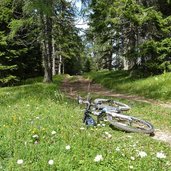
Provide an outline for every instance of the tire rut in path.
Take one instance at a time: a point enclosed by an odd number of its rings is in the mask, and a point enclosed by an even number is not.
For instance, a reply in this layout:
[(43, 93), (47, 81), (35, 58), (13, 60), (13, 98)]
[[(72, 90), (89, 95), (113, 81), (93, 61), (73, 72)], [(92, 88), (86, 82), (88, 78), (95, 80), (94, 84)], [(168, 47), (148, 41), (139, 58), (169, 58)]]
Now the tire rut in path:
[[(171, 108), (171, 104), (169, 103), (164, 103), (156, 100), (150, 99), (146, 99), (142, 97), (133, 95), (128, 95), (119, 93), (115, 93), (105, 88), (99, 84), (97, 84), (88, 79), (86, 79), (81, 76), (76, 76), (74, 80), (67, 78), (62, 82), (61, 88), (60, 88), (62, 92), (64, 92), (66, 96), (71, 98), (75, 98), (81, 93), (88, 93), (97, 95), (101, 96), (114, 97), (120, 98), (137, 101), (145, 103), (147, 103), (155, 105), (159, 105), (165, 108)], [(169, 132), (167, 132), (156, 129), (155, 131), (155, 135), (152, 137), (155, 139), (169, 143), (171, 146), (171, 133)]]

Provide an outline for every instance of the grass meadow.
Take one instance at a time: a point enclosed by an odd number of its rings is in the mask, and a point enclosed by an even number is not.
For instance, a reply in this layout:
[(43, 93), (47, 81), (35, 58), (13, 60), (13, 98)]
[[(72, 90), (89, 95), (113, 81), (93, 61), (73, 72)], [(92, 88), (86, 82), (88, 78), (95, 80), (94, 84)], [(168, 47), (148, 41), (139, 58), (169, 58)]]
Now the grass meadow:
[(94, 80), (94, 81), (99, 83), (106, 87), (111, 89), (116, 92), (122, 92), (128, 94), (135, 94), (149, 98), (165, 101), (170, 101), (171, 103), (171, 73), (165, 73), (157, 76), (153, 76), (146, 78), (140, 78), (134, 73), (135, 74), (130, 74), (130, 72), (126, 71), (104, 71), (100, 72), (92, 72), (87, 75), (89, 77)]
[[(62, 77), (55, 77), (54, 83), (50, 84), (42, 84), (39, 79), (31, 80), (26, 81), (23, 85), (12, 87), (0, 88), (0, 170), (5, 171), (132, 171), (171, 171), (171, 147), (166, 143), (158, 141), (147, 135), (134, 133), (128, 133), (114, 129), (106, 122), (102, 122), (98, 127), (87, 127), (82, 123), (83, 111), (84, 107), (78, 105), (76, 101), (67, 99), (59, 90), (59, 87)], [(132, 107), (131, 115), (136, 116), (149, 121), (154, 125), (156, 129), (167, 130), (171, 130), (171, 111), (158, 106), (137, 102), (128, 101), (123, 99), (118, 99), (122, 102), (126, 103)]]

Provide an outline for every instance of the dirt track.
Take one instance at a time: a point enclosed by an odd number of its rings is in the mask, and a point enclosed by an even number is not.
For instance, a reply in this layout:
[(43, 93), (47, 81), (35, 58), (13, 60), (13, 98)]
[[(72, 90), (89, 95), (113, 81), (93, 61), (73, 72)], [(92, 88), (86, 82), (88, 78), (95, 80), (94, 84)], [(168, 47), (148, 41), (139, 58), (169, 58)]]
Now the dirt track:
[[(146, 99), (142, 97), (131, 95), (122, 94), (118, 93), (115, 93), (105, 88), (98, 84), (93, 83), (91, 80), (83, 78), (82, 76), (78, 76), (73, 78), (73, 80), (70, 78), (66, 78), (63, 82), (61, 86), (61, 91), (65, 93), (65, 95), (71, 98), (75, 98), (81, 93), (89, 93), (101, 96), (116, 97), (126, 99), (148, 103), (155, 105), (159, 105), (165, 108), (171, 108), (171, 104), (169, 103), (165, 103), (158, 101), (150, 99)], [(169, 143), (171, 146), (171, 133), (159, 130), (155, 130), (155, 136), (152, 138), (159, 140)]]
[(115, 93), (103, 87), (99, 84), (96, 84), (91, 81), (91, 80), (83, 78), (82, 76), (77, 76), (76, 79), (72, 80), (71, 80), (68, 78), (66, 78), (63, 82), (62, 87), (61, 85), (61, 90), (68, 95), (68, 96), (73, 97), (81, 93), (81, 92), (85, 92), (95, 94), (101, 96), (105, 96), (116, 97), (120, 98), (133, 100), (135, 101), (139, 101), (141, 102), (153, 104), (163, 106), (161, 107), (171, 108), (171, 103), (164, 103), (156, 100), (150, 99), (146, 99), (146, 98), (134, 95), (129, 95), (125, 94)]

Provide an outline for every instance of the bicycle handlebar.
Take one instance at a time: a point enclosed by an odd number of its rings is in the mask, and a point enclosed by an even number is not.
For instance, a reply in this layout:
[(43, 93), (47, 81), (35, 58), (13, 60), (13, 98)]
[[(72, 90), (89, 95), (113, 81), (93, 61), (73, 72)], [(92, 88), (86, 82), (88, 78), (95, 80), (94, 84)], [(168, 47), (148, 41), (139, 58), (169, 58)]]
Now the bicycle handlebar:
[[(95, 102), (92, 102), (90, 97), (88, 95), (87, 100), (82, 100), (84, 99), (80, 96), (78, 96), (78, 103), (81, 104), (86, 104), (86, 109), (89, 110), (92, 105), (95, 108), (93, 109), (96, 114), (94, 115), (97, 115), (101, 113), (102, 112), (112, 111), (118, 113), (121, 111), (125, 111), (130, 110), (130, 107), (127, 105), (123, 103), (108, 99), (102, 99), (98, 98), (93, 101)], [(117, 106), (113, 106), (106, 104), (103, 103), (110, 103), (108, 104), (113, 103), (111, 104), (115, 105)], [(98, 113), (97, 110), (100, 110)]]

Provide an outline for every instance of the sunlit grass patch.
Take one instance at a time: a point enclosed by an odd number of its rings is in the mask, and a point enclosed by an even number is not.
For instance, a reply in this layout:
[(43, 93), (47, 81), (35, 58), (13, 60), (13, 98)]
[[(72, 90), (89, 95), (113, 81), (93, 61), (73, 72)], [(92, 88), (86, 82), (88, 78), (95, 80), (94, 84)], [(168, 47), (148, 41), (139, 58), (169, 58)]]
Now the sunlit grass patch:
[(143, 96), (149, 98), (164, 100), (166, 101), (167, 100), (171, 101), (171, 73), (165, 73), (161, 75), (148, 77), (149, 78), (140, 78), (133, 76), (127, 71), (114, 71), (110, 72), (108, 71), (105, 71), (101, 72), (93, 72), (88, 74), (87, 76), (94, 80), (96, 82), (100, 83), (104, 86), (111, 89), (116, 92), (121, 92), (129, 94), (135, 94)]

